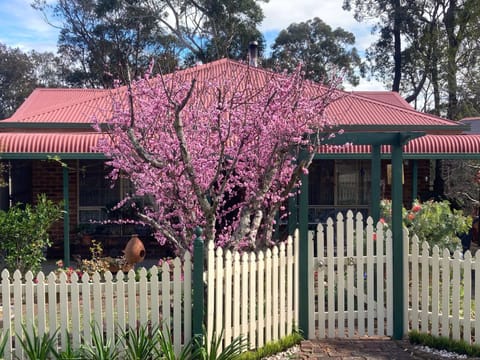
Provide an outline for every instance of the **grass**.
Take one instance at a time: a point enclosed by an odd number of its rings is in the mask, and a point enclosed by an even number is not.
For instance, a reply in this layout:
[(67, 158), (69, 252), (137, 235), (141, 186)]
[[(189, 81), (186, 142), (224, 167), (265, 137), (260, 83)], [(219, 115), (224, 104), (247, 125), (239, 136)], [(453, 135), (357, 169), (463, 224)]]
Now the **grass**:
[(238, 358), (240, 360), (258, 360), (284, 351), (300, 343), (303, 339), (302, 335), (297, 332), (293, 332), (293, 333), (282, 338), (280, 340), (266, 343), (263, 347), (258, 349), (242, 353)]
[(436, 337), (429, 334), (421, 333), (417, 331), (410, 331), (408, 336), (410, 343), (417, 345), (422, 345), (427, 346), (434, 349), (440, 350), (444, 350), (455, 353), (460, 354), (464, 354), (470, 357), (480, 357), (480, 346), (470, 344), (463, 340), (455, 340), (445, 337)]

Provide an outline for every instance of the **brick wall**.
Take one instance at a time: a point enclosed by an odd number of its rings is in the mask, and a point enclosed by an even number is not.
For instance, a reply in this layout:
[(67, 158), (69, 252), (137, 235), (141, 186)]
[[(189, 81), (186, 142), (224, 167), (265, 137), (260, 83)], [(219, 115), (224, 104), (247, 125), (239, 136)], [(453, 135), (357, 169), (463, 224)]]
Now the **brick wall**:
[[(38, 194), (45, 193), (48, 199), (57, 202), (63, 201), (63, 168), (58, 162), (52, 161), (33, 161), (32, 166), (32, 196), (35, 200)], [(77, 219), (77, 161), (73, 160), (65, 162), (69, 169), (69, 197), (70, 239), (73, 240), (76, 235), (75, 230)], [(53, 248), (61, 246), (63, 250), (63, 219), (54, 224), (50, 231), (50, 237), (53, 243)]]

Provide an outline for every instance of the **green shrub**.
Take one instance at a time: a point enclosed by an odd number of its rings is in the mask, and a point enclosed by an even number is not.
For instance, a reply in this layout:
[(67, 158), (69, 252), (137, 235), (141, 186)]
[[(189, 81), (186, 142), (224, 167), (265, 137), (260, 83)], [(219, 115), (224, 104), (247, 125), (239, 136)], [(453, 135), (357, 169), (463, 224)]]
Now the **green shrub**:
[(23, 209), (21, 204), (17, 204), (7, 211), (0, 211), (0, 255), (7, 269), (12, 273), (18, 269), (24, 274), (29, 270), (36, 274), (40, 269), (41, 264), (45, 259), (46, 249), (52, 245), (49, 239), (48, 230), (53, 223), (62, 218), (63, 212), (61, 208), (61, 204), (56, 204), (50, 200), (49, 201), (44, 194), (38, 196), (36, 205), (26, 204)]
[[(452, 253), (456, 250), (461, 248), (459, 236), (468, 232), (472, 225), (472, 218), (468, 216), (464, 216), (461, 210), (452, 209), (448, 200), (439, 202), (433, 201), (429, 201), (422, 203), (415, 201), (410, 209), (403, 208), (402, 214), (403, 224), (410, 232), (417, 235), (420, 243), (427, 242), (432, 249), (435, 244), (442, 250), (446, 248)], [(381, 219), (388, 227), (391, 223), (391, 200), (381, 200)]]

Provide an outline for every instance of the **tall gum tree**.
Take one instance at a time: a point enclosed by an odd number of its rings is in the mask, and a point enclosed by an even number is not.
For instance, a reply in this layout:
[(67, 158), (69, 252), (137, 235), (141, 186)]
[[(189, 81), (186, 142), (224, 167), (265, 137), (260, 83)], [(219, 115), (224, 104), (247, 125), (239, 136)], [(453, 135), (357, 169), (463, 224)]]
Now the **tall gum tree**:
[[(190, 249), (194, 236), (193, 231), (196, 226), (203, 226), (206, 239), (214, 239), (217, 245), (234, 249), (270, 246), (276, 214), (286, 215), (285, 201), (297, 191), (301, 174), (307, 172), (314, 155), (315, 146), (332, 131), (324, 110), (342, 93), (336, 90), (339, 80), (326, 87), (305, 80), (299, 69), (290, 74), (278, 74), (223, 60), (214, 71), (209, 71), (210, 64), (164, 76), (146, 77), (131, 83), (129, 89), (119, 88), (114, 97), (114, 116), (105, 124), (97, 122), (97, 130), (107, 132), (108, 136), (99, 145), (99, 149), (111, 157), (112, 180), (125, 175), (132, 181), (135, 191), (118, 206), (135, 197), (149, 198), (148, 204), (139, 210), (141, 219), (152, 226), (160, 243), (170, 242), (180, 254)], [(302, 148), (308, 155), (300, 161), (298, 156)]]

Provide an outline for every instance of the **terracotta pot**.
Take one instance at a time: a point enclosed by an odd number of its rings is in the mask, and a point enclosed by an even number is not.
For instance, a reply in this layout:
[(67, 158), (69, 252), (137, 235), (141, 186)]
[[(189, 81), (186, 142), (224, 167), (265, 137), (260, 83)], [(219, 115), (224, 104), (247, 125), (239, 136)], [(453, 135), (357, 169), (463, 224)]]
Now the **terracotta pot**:
[(128, 264), (135, 264), (144, 260), (146, 253), (145, 248), (143, 243), (140, 239), (137, 234), (133, 234), (127, 244), (124, 250), (125, 259)]

